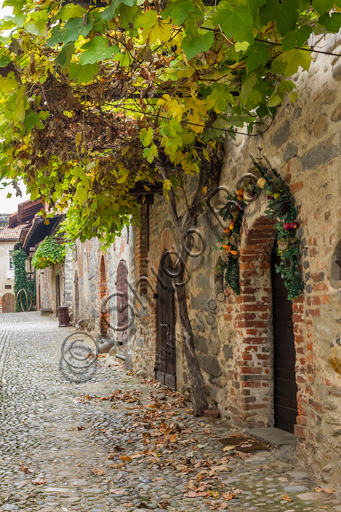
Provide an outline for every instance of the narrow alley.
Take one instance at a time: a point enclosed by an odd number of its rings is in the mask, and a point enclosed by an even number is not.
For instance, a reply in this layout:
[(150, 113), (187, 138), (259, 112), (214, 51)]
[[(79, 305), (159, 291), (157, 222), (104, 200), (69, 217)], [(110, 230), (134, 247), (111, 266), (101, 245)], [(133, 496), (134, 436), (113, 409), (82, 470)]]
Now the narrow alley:
[[(83, 512), (162, 510), (202, 511), (217, 510), (303, 512), (325, 510), (332, 512), (341, 511), (340, 496), (337, 491), (313, 479), (309, 470), (299, 466), (289, 445), (278, 449), (255, 445), (251, 439), (235, 447), (220, 441), (233, 434), (220, 419), (194, 418), (180, 395), (153, 381), (145, 381), (128, 373), (113, 356), (100, 356), (88, 381), (72, 382), (71, 374), (64, 371), (61, 356), (62, 340), (75, 330), (58, 328), (55, 318), (41, 317), (38, 312), (0, 315), (1, 428), (0, 483), (0, 511)], [(256, 451), (247, 453), (252, 444)]]

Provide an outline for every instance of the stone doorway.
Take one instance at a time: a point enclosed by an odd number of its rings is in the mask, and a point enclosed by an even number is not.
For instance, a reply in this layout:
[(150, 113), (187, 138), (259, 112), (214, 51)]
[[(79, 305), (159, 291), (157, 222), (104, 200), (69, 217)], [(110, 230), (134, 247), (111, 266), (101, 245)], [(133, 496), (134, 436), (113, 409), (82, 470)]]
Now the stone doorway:
[(271, 262), (272, 294), (273, 328), (274, 356), (274, 427), (293, 433), (298, 414), (297, 401), (297, 389), (295, 367), (295, 359), (296, 359), (292, 316), (293, 314), (291, 301), (287, 297), (287, 291), (282, 278), (275, 268), (281, 261), (274, 248), (272, 251)]
[(163, 384), (173, 389), (176, 389), (176, 362), (175, 319), (175, 304), (173, 282), (172, 276), (173, 268), (171, 258), (167, 250), (162, 255), (158, 274), (157, 289), (157, 305), (156, 310), (157, 330), (156, 359), (155, 370), (155, 378)]

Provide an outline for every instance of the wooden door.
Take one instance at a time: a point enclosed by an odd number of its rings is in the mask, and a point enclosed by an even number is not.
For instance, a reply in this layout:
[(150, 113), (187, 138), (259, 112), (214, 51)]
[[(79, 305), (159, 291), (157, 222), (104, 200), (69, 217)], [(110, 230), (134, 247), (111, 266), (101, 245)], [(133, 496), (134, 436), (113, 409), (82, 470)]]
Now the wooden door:
[(75, 287), (75, 316), (74, 321), (75, 323), (79, 321), (80, 320), (79, 316), (79, 305), (80, 307), (79, 300), (79, 283), (78, 274), (76, 270), (75, 277), (75, 281), (74, 279)]
[(295, 370), (295, 351), (293, 327), (292, 312), (292, 303), (287, 297), (287, 291), (285, 287), (284, 282), (279, 273), (276, 272), (275, 265), (278, 265), (280, 260), (274, 249), (272, 256), (272, 266), (271, 270), (272, 278), (273, 311), (274, 362), (274, 397), (275, 427), (293, 433), (298, 413), (297, 408), (297, 388)]
[(157, 289), (157, 309), (156, 313), (157, 317), (157, 346), (155, 372), (155, 378), (163, 384), (176, 390), (176, 354), (175, 331), (175, 306), (173, 280), (169, 273), (171, 273), (173, 268), (170, 256), (165, 252), (161, 260), (158, 276)]
[(15, 298), (14, 294), (10, 293), (7, 293), (3, 295), (2, 300), (2, 312), (5, 313), (11, 313), (15, 312)]
[(117, 331), (116, 333), (118, 342), (122, 344), (126, 343), (127, 339), (128, 319), (128, 283), (127, 279), (128, 273), (125, 263), (121, 261), (118, 266), (117, 271), (116, 288), (118, 293), (117, 298)]

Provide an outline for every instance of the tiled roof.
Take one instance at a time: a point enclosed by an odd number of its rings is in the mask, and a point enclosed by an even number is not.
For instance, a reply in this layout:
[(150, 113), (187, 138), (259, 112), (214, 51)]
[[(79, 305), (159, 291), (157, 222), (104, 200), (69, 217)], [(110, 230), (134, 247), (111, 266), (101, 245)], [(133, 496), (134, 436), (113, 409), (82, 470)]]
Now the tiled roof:
[(12, 241), (18, 241), (19, 239), (20, 234), (23, 227), (24, 226), (20, 225), (15, 228), (11, 229), (7, 227), (0, 227), (0, 242), (1, 240)]

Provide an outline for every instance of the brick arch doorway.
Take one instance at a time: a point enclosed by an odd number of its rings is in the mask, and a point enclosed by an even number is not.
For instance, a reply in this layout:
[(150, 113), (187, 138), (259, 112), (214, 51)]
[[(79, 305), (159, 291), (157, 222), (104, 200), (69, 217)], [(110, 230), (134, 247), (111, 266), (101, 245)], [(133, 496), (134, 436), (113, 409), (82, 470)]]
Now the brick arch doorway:
[(240, 304), (240, 311), (237, 317), (237, 324), (241, 338), (241, 345), (239, 365), (239, 375), (241, 391), (240, 402), (243, 417), (250, 426), (276, 427), (293, 433), (297, 415), (297, 389), (295, 369), (296, 356), (293, 323), (293, 312), (292, 303), (287, 298), (287, 292), (280, 274), (276, 272), (275, 266), (280, 262), (274, 248), (275, 234), (273, 223), (264, 217), (258, 217), (249, 228), (246, 220), (242, 230), (242, 240), (240, 262), (241, 296), (237, 299)]
[(128, 320), (128, 270), (125, 262), (121, 260), (119, 264), (117, 269), (116, 280), (116, 289), (118, 293), (117, 298), (117, 333), (116, 331), (117, 340), (119, 344), (125, 344), (127, 340)]
[(104, 336), (108, 335), (109, 330), (110, 318), (109, 312), (107, 307), (102, 310), (103, 304), (108, 297), (108, 282), (107, 277), (106, 266), (104, 256), (102, 255), (100, 263), (99, 284), (99, 291), (100, 313), (100, 335)]
[(156, 332), (157, 336), (156, 351), (155, 378), (163, 384), (173, 389), (176, 389), (176, 352), (175, 329), (176, 318), (175, 313), (175, 301), (172, 275), (173, 267), (171, 257), (166, 249), (161, 258), (157, 280), (156, 295)]
[(15, 298), (14, 294), (10, 293), (5, 293), (2, 298), (2, 312), (5, 313), (11, 313), (15, 312)]

